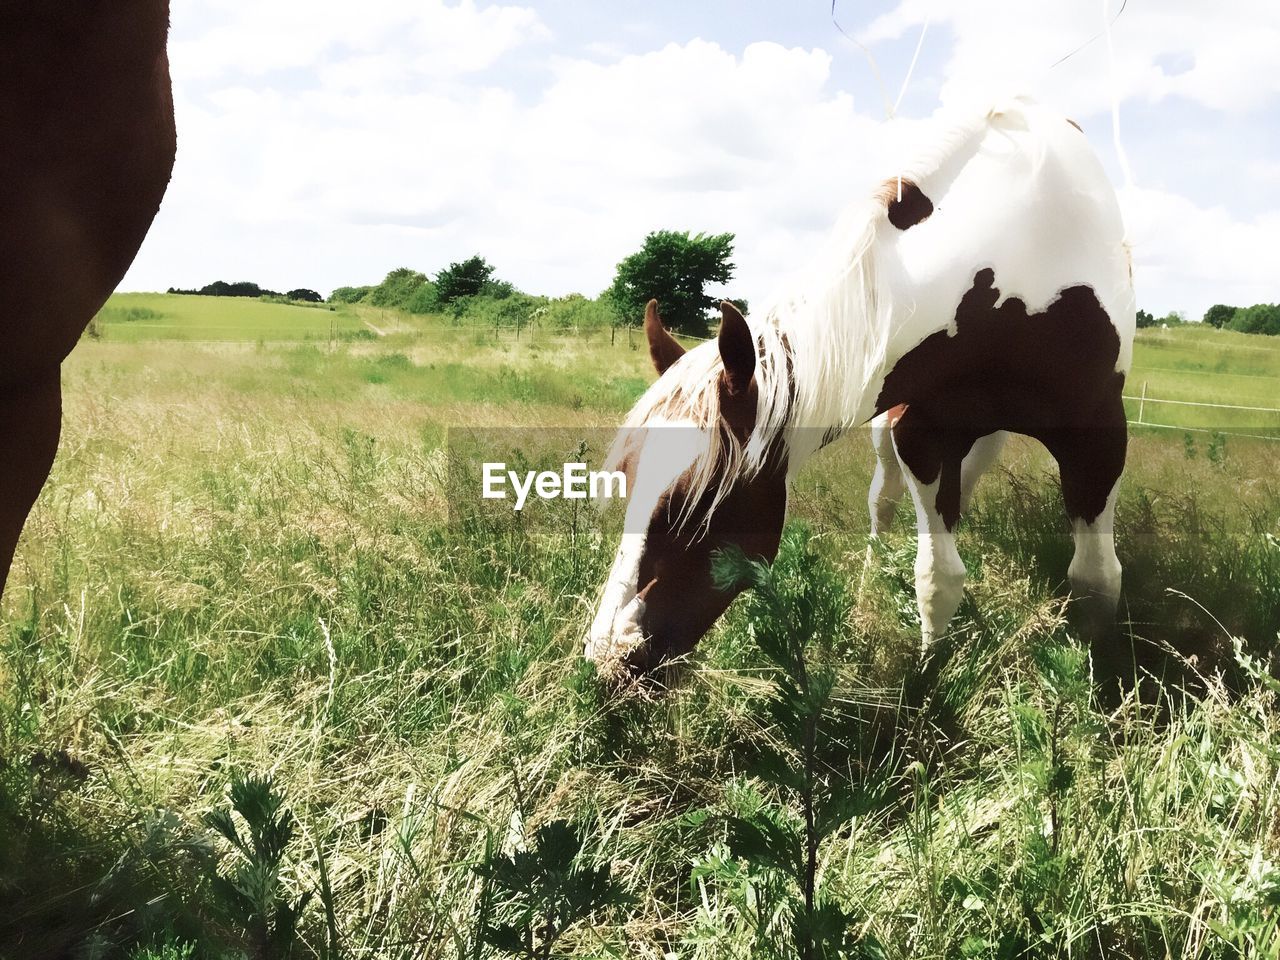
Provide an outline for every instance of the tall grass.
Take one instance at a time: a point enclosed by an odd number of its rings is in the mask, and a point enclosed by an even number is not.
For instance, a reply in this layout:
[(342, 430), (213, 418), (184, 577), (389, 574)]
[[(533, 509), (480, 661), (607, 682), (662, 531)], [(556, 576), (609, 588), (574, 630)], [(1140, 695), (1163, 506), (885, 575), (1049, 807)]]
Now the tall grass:
[[(531, 898), (494, 887), (493, 866), (541, 851), (540, 828), (572, 824), (570, 857), (536, 856), (528, 878), (561, 905), (573, 890), (549, 875), (606, 879), (624, 894), (556, 926), (553, 956), (753, 957), (761, 922), (788, 902), (725, 824), (802, 815), (803, 799), (760, 775), (762, 757), (790, 748), (769, 703), (776, 667), (758, 645), (761, 613), (739, 603), (658, 696), (616, 699), (600, 689), (578, 658), (580, 639), (610, 560), (617, 518), (555, 504), (540, 518), (448, 508), (444, 424), (514, 421), (593, 425), (629, 402), (607, 382), (631, 362), (593, 372), (484, 345), (454, 382), (430, 344), (392, 338), (335, 349), (232, 347), (198, 351), (91, 344), (70, 363), (65, 448), (30, 523), (5, 598), (0, 667), (0, 957), (263, 957), (274, 909), (303, 905), (286, 944), (293, 957), (478, 958), (500, 955), (488, 928), (517, 925)], [(816, 849), (815, 876), (855, 942), (889, 957), (1248, 957), (1276, 950), (1280, 740), (1273, 661), (1280, 622), (1280, 503), (1269, 450), (1229, 443), (1224, 459), (1186, 458), (1180, 439), (1137, 441), (1119, 509), (1127, 623), (1106, 648), (1083, 649), (1070, 628), (1061, 599), (1070, 545), (1044, 454), (1021, 444), (984, 484), (960, 537), (972, 581), (954, 633), (931, 662), (918, 664), (908, 524), (865, 557), (867, 446), (855, 437), (826, 451), (797, 485), (794, 512), (817, 531), (806, 548), (842, 588), (816, 654), (830, 674), (837, 733), (820, 766), (837, 786), (883, 785), (874, 803), (837, 822)], [(266, 859), (272, 896), (235, 910), (225, 886), (250, 867), (231, 839), (255, 830), (234, 786), (269, 778), (277, 846)]]

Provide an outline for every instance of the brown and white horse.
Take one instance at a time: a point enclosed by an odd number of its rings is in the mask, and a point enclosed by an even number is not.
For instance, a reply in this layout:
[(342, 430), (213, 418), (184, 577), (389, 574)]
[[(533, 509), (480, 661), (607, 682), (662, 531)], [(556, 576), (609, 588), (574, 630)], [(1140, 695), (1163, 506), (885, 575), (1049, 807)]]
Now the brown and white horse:
[(652, 358), (661, 376), (631, 411), (610, 457), (630, 477), (625, 530), (588, 637), (586, 653), (606, 673), (641, 672), (690, 649), (734, 599), (712, 585), (711, 553), (732, 544), (761, 559), (775, 557), (785, 517), (788, 481), (814, 452), (844, 429), (870, 421), (879, 462), (870, 498), (875, 532), (883, 529), (904, 489), (912, 494), (919, 532), (916, 583), (924, 646), (943, 634), (961, 599), (965, 574), (953, 531), (979, 474), (994, 460), (1007, 432), (1029, 435), (1044, 444), (1056, 459), (1077, 548), (1068, 573), (1073, 592), (1112, 619), (1122, 579), (1112, 534), (1116, 487), (1126, 459), (1126, 421), (1120, 393), (1132, 356), (1134, 301), (1128, 251), (1115, 192), (1081, 131), (1060, 114), (1022, 99), (936, 123), (928, 140), (847, 214), (826, 257), (803, 287), (750, 322), (725, 302), (718, 339), (686, 352), (664, 329), (652, 302), (644, 320)]
[(177, 147), (167, 56), (168, 0), (3, 0), (0, 5), (0, 330), (5, 342), (0, 358), (0, 574), (2, 590), (25, 519), (50, 470), (59, 439), (61, 412), (60, 364), (128, 269), (157, 211), (169, 181)]

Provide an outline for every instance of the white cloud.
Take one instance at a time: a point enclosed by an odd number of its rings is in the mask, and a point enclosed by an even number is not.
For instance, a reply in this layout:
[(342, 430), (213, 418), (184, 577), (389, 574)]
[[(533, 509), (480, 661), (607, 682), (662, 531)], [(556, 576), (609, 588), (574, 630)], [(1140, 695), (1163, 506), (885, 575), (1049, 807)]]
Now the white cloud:
[[(828, 89), (829, 55), (759, 42), (736, 56), (715, 44), (697, 40), (606, 64), (563, 58), (548, 62), (545, 90), (530, 104), (485, 74), (468, 84), (430, 80), (406, 84), (394, 56), (336, 55), (336, 44), (311, 35), (309, 50), (328, 50), (315, 71), (289, 85), (243, 77), (244, 64), (236, 57), (217, 74), (178, 84), (180, 156), (173, 186), (153, 236), (128, 281), (131, 285), (191, 284), (234, 273), (272, 285), (328, 285), (375, 280), (399, 263), (430, 271), (478, 250), (498, 266), (501, 275), (534, 292), (597, 291), (609, 284), (615, 264), (655, 228), (737, 233), (738, 293), (757, 298), (819, 242), (858, 182), (853, 175), (875, 123), (856, 114), (850, 96)], [(198, 245), (166, 241), (197, 226), (204, 233)]]
[(1134, 253), (1135, 279), (1139, 306), (1160, 315), (1176, 308), (1185, 311), (1190, 319), (1199, 319), (1212, 303), (1246, 305), (1277, 300), (1275, 251), (1280, 248), (1280, 211), (1267, 211), (1248, 221), (1233, 219), (1221, 206), (1202, 207), (1184, 197), (1159, 190), (1135, 189), (1121, 192), (1121, 202)]
[(295, 0), (203, 0), (176, 6), (171, 57), (176, 82), (224, 78), (236, 72), (252, 76), (318, 65), (325, 61), (364, 60), (363, 67), (369, 69), (372, 58), (410, 73), (437, 77), (477, 71), (492, 65), (504, 54), (532, 40), (547, 39), (549, 33), (533, 9), (516, 6), (479, 6), (472, 0), (450, 5), (441, 0), (312, 0), (302, 9)]
[[(944, 4), (938, 0), (905, 0), (871, 23), (859, 35), (868, 45), (914, 33), (931, 17), (950, 28), (954, 43), (945, 67), (944, 99), (973, 86), (1019, 86), (1081, 117), (1109, 108), (1112, 88), (1105, 37), (1101, 37), (1103, 2), (1028, 3), (1023, 0), (967, 0), (962, 4)], [(1122, 97), (1157, 101), (1176, 95), (1216, 110), (1254, 110), (1280, 92), (1280, 73), (1274, 69), (1275, 50), (1280, 49), (1280, 6), (1269, 0), (1220, 0), (1209, 5), (1200, 0), (1161, 0), (1157, 3), (1131, 1), (1114, 21), (1115, 91)], [(1055, 68), (1050, 65), (1084, 44), (1088, 44)], [(1109, 10), (1115, 18), (1122, 0), (1110, 0)]]
[[(700, 39), (633, 55), (586, 42), (581, 58), (549, 43), (550, 32), (530, 7), (435, 0), (317, 0), (300, 20), (294, 0), (195, 0), (177, 7), (172, 49), (181, 146), (174, 181), (154, 230), (124, 285), (134, 290), (247, 278), (276, 288), (374, 282), (400, 264), (430, 271), (479, 251), (496, 264), (500, 275), (533, 292), (597, 292), (610, 282), (615, 264), (655, 228), (736, 233), (738, 269), (732, 293), (757, 301), (815, 249), (856, 189), (883, 133), (872, 101), (861, 110), (831, 82), (831, 57), (821, 50), (754, 42), (738, 52)], [(1204, 194), (1190, 199), (1143, 181), (1124, 200), (1136, 251), (1139, 302), (1147, 309), (1201, 311), (1210, 303), (1278, 299), (1266, 255), (1280, 240), (1276, 214), (1246, 219), (1211, 204), (1221, 178), (1207, 174)], [(1251, 94), (1239, 69), (1280, 23), (1280, 9), (1223, 0), (1223, 17), (1258, 14), (1248, 29), (1234, 29), (1240, 64), (1225, 56), (1229, 37), (1216, 15), (1191, 27), (1191, 0), (1170, 0), (1157, 10), (1133, 0), (1116, 29), (1117, 53), (1126, 96), (1169, 99), (1175, 93), (1235, 109), (1269, 96), (1280, 80), (1253, 67)], [(913, 34), (933, 6), (938, 10), (925, 55), (948, 49), (948, 95), (992, 77), (991, 64), (1044, 66), (1096, 33), (1101, 4), (1024, 4), (978, 0), (961, 7), (907, 0), (863, 31), (864, 43)], [(1042, 92), (1081, 118), (1108, 106), (1104, 46), (1100, 40), (1052, 72)], [(1275, 180), (1274, 164), (1241, 148), (1240, 175)], [(1097, 120), (1085, 126), (1106, 154), (1106, 124)]]

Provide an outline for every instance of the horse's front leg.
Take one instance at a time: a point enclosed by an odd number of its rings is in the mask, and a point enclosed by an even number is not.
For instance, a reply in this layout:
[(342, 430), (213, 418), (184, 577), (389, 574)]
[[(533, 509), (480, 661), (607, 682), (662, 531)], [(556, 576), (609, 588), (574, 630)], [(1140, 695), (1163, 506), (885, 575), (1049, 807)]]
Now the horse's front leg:
[(926, 653), (936, 640), (942, 636), (961, 603), (966, 575), (966, 569), (957, 549), (954, 534), (935, 504), (942, 485), (942, 478), (925, 484), (908, 469), (905, 473), (916, 511), (918, 535), (917, 555), (914, 568), (918, 611), (921, 622), (921, 650)]
[(905, 411), (905, 405), (887, 411), (873, 419), (870, 426), (871, 439), (876, 458), (876, 463), (868, 494), (868, 506), (871, 522), (871, 535), (878, 538), (889, 531), (898, 503), (906, 489), (903, 472), (894, 449), (892, 429)]
[(961, 485), (960, 508), (961, 515), (967, 511), (978, 481), (984, 473), (994, 465), (1003, 449), (1009, 435), (1006, 431), (997, 431), (977, 440), (963, 460), (961, 471)]
[(60, 368), (55, 363), (42, 374), (12, 383), (0, 384), (0, 459), (6, 466), (0, 477), (0, 592), (4, 586), (16, 546), (29, 512), (47, 478), (57, 450), (61, 423), (61, 395)]
[(921, 648), (925, 653), (944, 632), (962, 601), (966, 570), (956, 547), (954, 529), (960, 513), (962, 496), (962, 466), (976, 438), (940, 427), (912, 407), (893, 427), (893, 438), (907, 488), (911, 494), (917, 517), (918, 545), (915, 567), (916, 593), (922, 633)]

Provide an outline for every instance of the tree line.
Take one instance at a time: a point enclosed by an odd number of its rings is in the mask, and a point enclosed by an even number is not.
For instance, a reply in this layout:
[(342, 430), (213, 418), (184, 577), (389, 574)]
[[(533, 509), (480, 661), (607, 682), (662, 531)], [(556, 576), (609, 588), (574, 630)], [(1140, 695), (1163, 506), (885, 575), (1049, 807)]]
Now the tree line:
[[(595, 300), (576, 293), (562, 298), (537, 297), (524, 293), (507, 282), (494, 279), (494, 269), (480, 254), (448, 266), (432, 277), (408, 268), (395, 269), (377, 286), (341, 287), (333, 291), (330, 302), (349, 303), (361, 302), (419, 313), (450, 313), (455, 319), (511, 325), (535, 321), (551, 327), (580, 329), (603, 326), (630, 326), (640, 323), (648, 299), (659, 299), (664, 323), (671, 329), (690, 336), (707, 336), (710, 316), (718, 301), (706, 293), (707, 285), (731, 283), (735, 268), (733, 261), (734, 234), (708, 234), (660, 230), (648, 234), (639, 250), (618, 263), (613, 282)], [(1208, 309), (1202, 322), (1215, 328), (1255, 334), (1280, 335), (1280, 305), (1264, 303), (1242, 308), (1218, 304)], [(1160, 317), (1141, 309), (1136, 312), (1138, 328), (1181, 325), (1190, 322), (1177, 310)], [(745, 313), (747, 302), (735, 300)]]
[(230, 283), (219, 280), (198, 289), (187, 289), (171, 287), (165, 292), (170, 294), (227, 297), (241, 297), (274, 299), (320, 303), (324, 302), (323, 296), (316, 291), (308, 288), (296, 288), (283, 293), (264, 288), (255, 283), (244, 281)]
[[(1212, 305), (1203, 316), (1202, 322), (1210, 327), (1244, 333), (1268, 335), (1280, 335), (1280, 305), (1262, 303), (1246, 307), (1238, 307), (1221, 304)], [(1158, 318), (1146, 311), (1139, 309), (1137, 313), (1137, 328), (1183, 325), (1189, 322), (1181, 312), (1175, 311)]]
[(337, 287), (329, 298), (334, 303), (362, 303), (420, 314), (445, 314), (457, 320), (514, 327), (535, 322), (554, 329), (582, 329), (638, 325), (648, 299), (660, 298), (664, 322), (675, 331), (703, 337), (709, 330), (708, 314), (718, 301), (706, 293), (707, 285), (730, 283), (735, 268), (732, 260), (734, 236), (730, 233), (711, 235), (672, 231), (655, 231), (646, 237), (641, 249), (620, 261), (612, 284), (594, 299), (577, 293), (557, 298), (532, 295), (495, 276), (495, 268), (479, 254), (448, 265), (433, 276), (405, 267), (392, 270), (379, 285)]
[[(638, 325), (648, 299), (659, 299), (664, 323), (674, 331), (693, 336), (707, 336), (710, 316), (718, 300), (706, 294), (707, 285), (731, 283), (734, 273), (734, 234), (708, 234), (661, 230), (648, 233), (640, 249), (618, 263), (612, 283), (594, 299), (577, 293), (555, 298), (528, 294), (496, 276), (495, 267), (479, 254), (447, 265), (432, 276), (407, 267), (395, 268), (377, 285), (336, 287), (328, 302), (342, 304), (362, 303), (420, 314), (444, 314), (459, 322), (520, 327), (534, 322), (553, 329), (585, 329)], [(1205, 313), (1203, 323), (1215, 328), (1255, 334), (1280, 335), (1280, 305), (1263, 303), (1245, 307), (1216, 304)], [(298, 288), (282, 294), (251, 283), (218, 281), (196, 290), (170, 288), (168, 293), (323, 302), (324, 298), (314, 290)], [(1138, 309), (1137, 327), (1177, 326), (1188, 322), (1182, 313), (1174, 311), (1162, 317)], [(734, 300), (745, 311), (747, 302)]]
[(1232, 330), (1237, 332), (1270, 335), (1280, 335), (1280, 304), (1259, 303), (1246, 307), (1238, 307), (1221, 304), (1211, 306), (1204, 316), (1205, 323), (1216, 328)]

